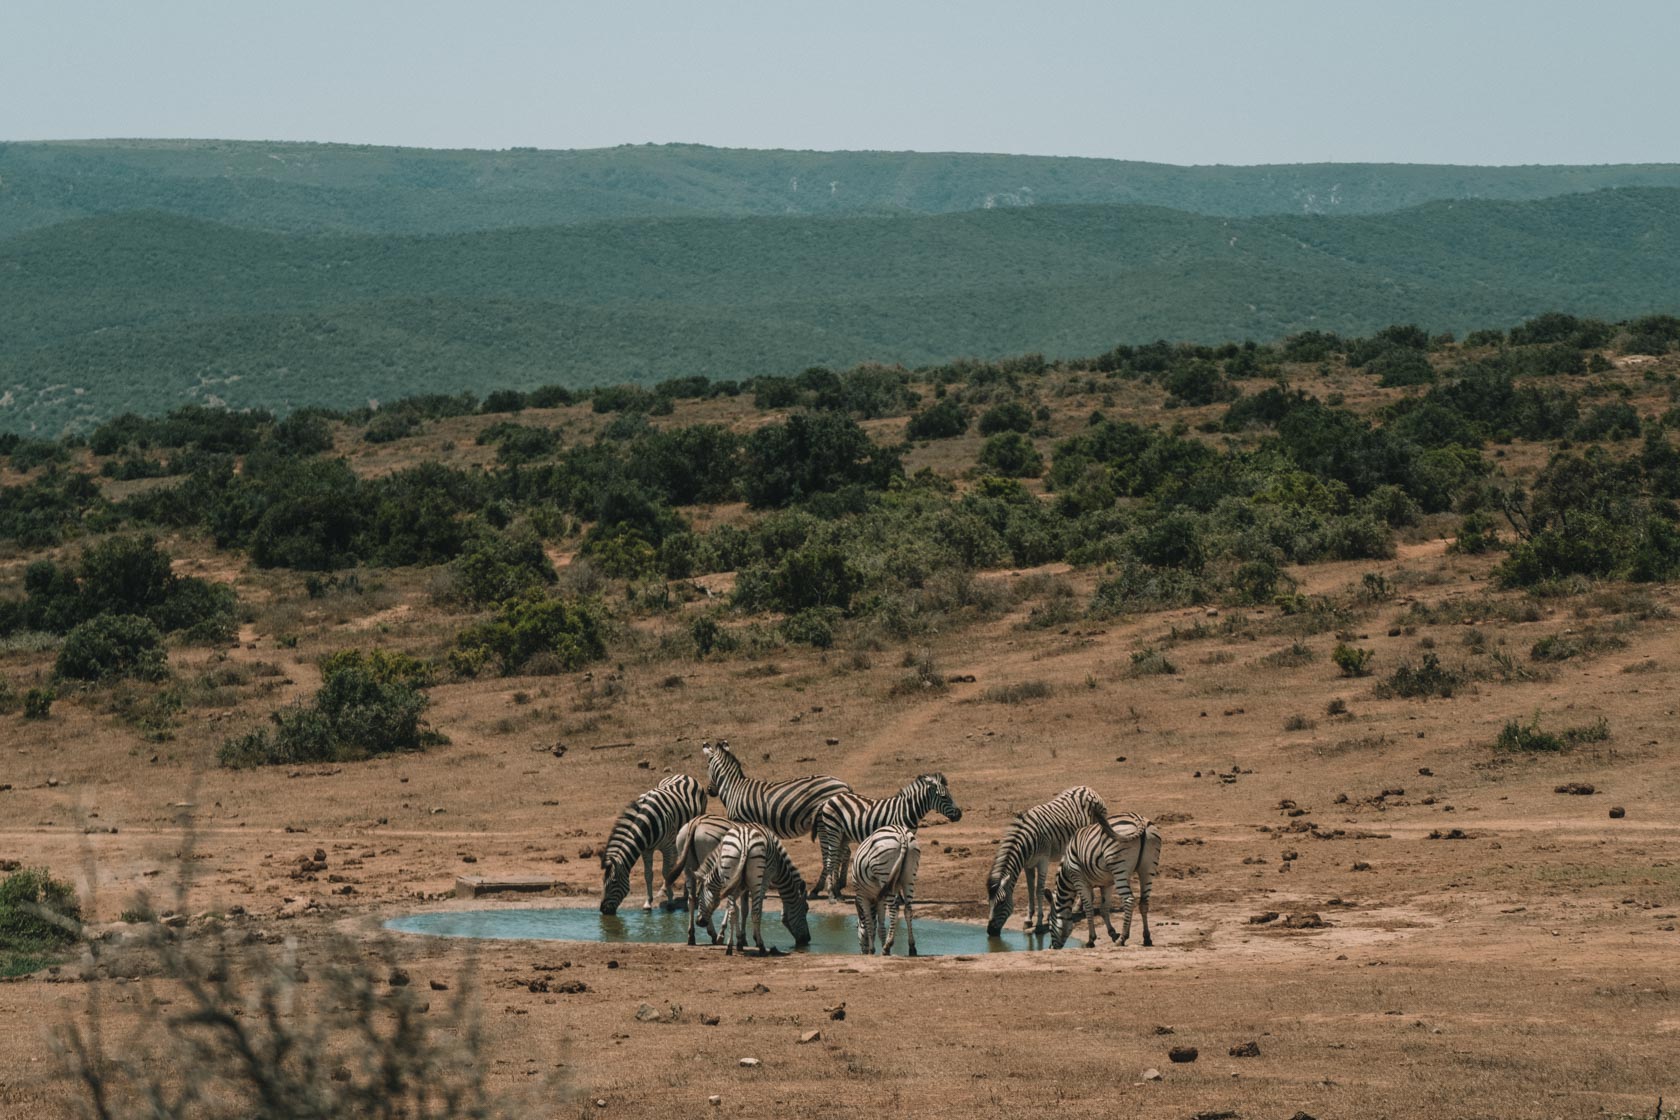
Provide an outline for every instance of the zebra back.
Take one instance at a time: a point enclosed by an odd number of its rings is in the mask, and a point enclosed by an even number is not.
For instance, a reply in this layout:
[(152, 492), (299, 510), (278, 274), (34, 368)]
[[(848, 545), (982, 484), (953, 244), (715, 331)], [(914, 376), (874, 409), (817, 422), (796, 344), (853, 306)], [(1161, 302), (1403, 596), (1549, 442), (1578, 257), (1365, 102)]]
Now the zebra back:
[(812, 776), (781, 781), (768, 781), (746, 777), (739, 760), (728, 747), (727, 740), (703, 747), (708, 766), (709, 790), (723, 802), (729, 819), (760, 825), (782, 838), (808, 834), (815, 838), (817, 814), (824, 803), (837, 794), (852, 792), (849, 784), (834, 776)]
[(827, 843), (833, 835), (855, 843), (878, 829), (897, 826), (915, 830), (929, 812), (936, 810), (953, 822), (961, 820), (962, 812), (952, 798), (944, 774), (935, 772), (918, 776), (896, 794), (885, 798), (873, 799), (851, 792), (834, 795), (820, 807), (816, 829)]
[(647, 853), (668, 844), (687, 821), (705, 812), (707, 798), (698, 781), (686, 774), (676, 774), (664, 780), (629, 803), (617, 819), (601, 851), (600, 861), (603, 874), (603, 912), (611, 914), (628, 891), (631, 868)]
[(860, 841), (853, 858), (851, 870), (854, 888), (859, 897), (912, 897), (919, 864), (920, 845), (913, 830), (897, 825), (877, 829)]

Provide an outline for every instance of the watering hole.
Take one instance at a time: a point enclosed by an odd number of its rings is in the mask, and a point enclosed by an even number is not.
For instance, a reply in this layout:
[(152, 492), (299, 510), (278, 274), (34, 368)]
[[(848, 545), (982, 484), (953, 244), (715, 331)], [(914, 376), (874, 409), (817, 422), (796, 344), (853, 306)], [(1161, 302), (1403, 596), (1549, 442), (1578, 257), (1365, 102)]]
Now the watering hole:
[[(591, 908), (569, 908), (497, 909), (419, 913), (393, 918), (384, 923), (386, 929), (416, 934), (501, 940), (550, 940), (619, 943), (687, 943), (687, 917), (682, 911), (624, 911), (608, 917)], [(998, 938), (989, 938), (982, 926), (958, 922), (918, 919), (914, 924), (919, 955), (971, 954), (1048, 948), (1048, 935), (1028, 935), (1015, 928)], [(765, 908), (762, 929), (765, 945), (785, 952), (858, 953), (855, 915), (810, 912), (811, 944), (795, 951), (792, 937), (782, 924), (780, 912)], [(908, 947), (902, 919), (893, 953), (903, 955)], [(705, 930), (699, 929), (696, 936), (700, 945), (710, 944)]]

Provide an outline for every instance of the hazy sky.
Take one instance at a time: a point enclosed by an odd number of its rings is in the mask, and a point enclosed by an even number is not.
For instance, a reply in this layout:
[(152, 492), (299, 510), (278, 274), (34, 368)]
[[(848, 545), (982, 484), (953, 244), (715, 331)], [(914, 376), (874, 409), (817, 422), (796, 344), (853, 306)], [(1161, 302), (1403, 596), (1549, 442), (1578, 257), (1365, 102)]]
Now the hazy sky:
[(953, 150), (1117, 157), (1179, 163), (1345, 161), (1577, 163), (1680, 161), (1680, 0), (1344, 0), (1311, 4), (1297, 0), (1109, 0), (730, 2), (467, 0), (0, 0), (0, 139), (142, 136), (317, 140), (451, 147), (596, 147), (628, 142), (688, 141), (736, 147)]

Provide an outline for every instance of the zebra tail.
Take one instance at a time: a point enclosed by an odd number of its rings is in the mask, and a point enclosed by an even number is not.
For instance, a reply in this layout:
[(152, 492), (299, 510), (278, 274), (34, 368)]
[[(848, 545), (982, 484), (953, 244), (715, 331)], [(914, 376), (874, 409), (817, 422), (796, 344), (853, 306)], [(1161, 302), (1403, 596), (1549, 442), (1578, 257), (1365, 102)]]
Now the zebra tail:
[(694, 839), (694, 830), (690, 829), (684, 834), (679, 834), (679, 840), (676, 846), (672, 862), (668, 867), (664, 885), (668, 891), (676, 879), (685, 873), (693, 853)]
[(892, 869), (886, 879), (883, 892), (883, 897), (890, 898), (900, 893), (905, 866), (911, 849), (909, 844), (901, 844), (899, 851)]

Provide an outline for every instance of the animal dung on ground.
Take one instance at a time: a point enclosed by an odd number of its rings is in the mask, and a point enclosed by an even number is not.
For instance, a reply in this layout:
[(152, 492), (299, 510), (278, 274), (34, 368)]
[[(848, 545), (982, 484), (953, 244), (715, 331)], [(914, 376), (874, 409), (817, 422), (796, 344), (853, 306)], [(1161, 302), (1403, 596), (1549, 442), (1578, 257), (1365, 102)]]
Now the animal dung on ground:
[(1558, 794), (1579, 795), (1591, 795), (1597, 791), (1591, 783), (1573, 782), (1557, 785), (1553, 791)]
[(1195, 1062), (1199, 1056), (1199, 1051), (1196, 1047), (1180, 1046), (1169, 1049), (1168, 1056), (1171, 1062), (1181, 1064)]
[(1621, 819), (1625, 817), (1626, 811), (1624, 807), (1616, 806), (1608, 809), (1608, 816), (1612, 819)]
[(1292, 929), (1309, 929), (1324, 928), (1330, 925), (1317, 912), (1305, 912), (1291, 915), (1284, 920), (1284, 927)]
[(1260, 1056), (1260, 1050), (1256, 1041), (1251, 1040), (1229, 1047), (1229, 1056), (1243, 1058)]
[(1247, 920), (1249, 924), (1261, 925), (1276, 921), (1280, 916), (1278, 912), (1274, 911), (1268, 911), (1259, 914), (1251, 915)]

